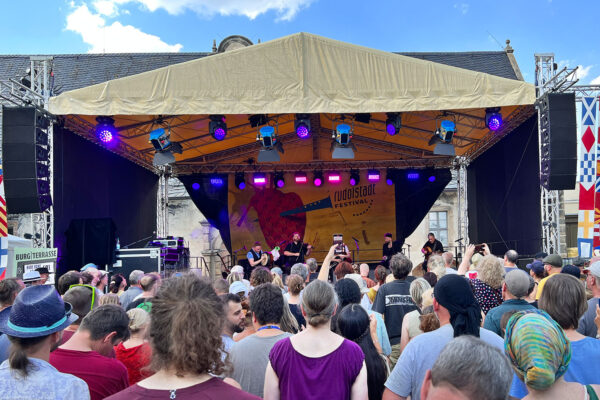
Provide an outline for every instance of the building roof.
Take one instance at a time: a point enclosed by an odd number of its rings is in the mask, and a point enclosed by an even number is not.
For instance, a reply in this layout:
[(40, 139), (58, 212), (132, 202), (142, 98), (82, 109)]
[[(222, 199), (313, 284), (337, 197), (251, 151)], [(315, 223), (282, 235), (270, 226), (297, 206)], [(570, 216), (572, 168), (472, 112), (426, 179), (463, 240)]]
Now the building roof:
[[(193, 53), (131, 53), (51, 55), (53, 59), (54, 88), (53, 95), (72, 90), (164, 67), (205, 57), (215, 53), (205, 52)], [(398, 54), (493, 75), (510, 79), (518, 79), (506, 51), (491, 51), (489, 52), (428, 52), (416, 53), (396, 52)], [(0, 55), (0, 80), (18, 79), (24, 75), (30, 63), (30, 55)]]

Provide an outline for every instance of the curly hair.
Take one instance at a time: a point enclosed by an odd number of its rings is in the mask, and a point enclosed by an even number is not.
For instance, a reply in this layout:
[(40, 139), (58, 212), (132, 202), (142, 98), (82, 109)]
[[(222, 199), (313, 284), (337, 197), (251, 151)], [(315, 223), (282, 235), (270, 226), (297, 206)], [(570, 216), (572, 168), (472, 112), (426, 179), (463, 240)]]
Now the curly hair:
[(264, 283), (255, 288), (250, 294), (250, 309), (259, 324), (264, 325), (269, 324), (279, 324), (283, 314), (283, 307), (284, 305), (283, 296), (280, 289), (271, 283)]
[(429, 271), (434, 273), (436, 275), (438, 280), (446, 274), (446, 271), (444, 262), (442, 257), (438, 255), (432, 255), (429, 259), (427, 263), (427, 267)]
[(174, 370), (177, 376), (182, 376), (188, 373), (201, 374), (206, 373), (221, 375), (226, 369), (221, 357), (223, 345), (221, 337), (222, 328), (224, 321), (223, 304), (209, 283), (202, 280), (193, 273), (167, 279), (159, 290), (152, 303), (149, 334), (151, 339), (152, 353), (151, 370), (156, 371), (167, 369)]
[(433, 311), (433, 306), (429, 306), (423, 309), (423, 314), (419, 316), (420, 324), (419, 329), (425, 333), (433, 331), (440, 327), (440, 323), (436, 315)]
[(252, 272), (250, 278), (250, 282), (251, 286), (256, 287), (263, 284), (272, 282), (273, 278), (270, 272), (270, 270), (264, 267), (256, 267)]
[(289, 293), (294, 296), (299, 294), (304, 287), (304, 281), (301, 276), (300, 276), (296, 274), (292, 274), (287, 278), (287, 282)]
[(504, 269), (502, 260), (492, 255), (487, 255), (482, 258), (477, 268), (478, 273), (478, 277), (481, 281), (489, 286), (494, 289), (499, 289), (501, 288), (504, 277), (505, 270)]

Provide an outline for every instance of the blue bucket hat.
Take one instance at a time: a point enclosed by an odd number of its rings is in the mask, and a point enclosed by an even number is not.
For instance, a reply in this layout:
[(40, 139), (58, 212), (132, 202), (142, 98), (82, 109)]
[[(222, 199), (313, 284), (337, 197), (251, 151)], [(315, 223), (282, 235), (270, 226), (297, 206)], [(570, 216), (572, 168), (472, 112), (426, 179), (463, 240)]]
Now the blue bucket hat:
[(52, 285), (39, 285), (29, 287), (21, 291), (17, 296), (13, 305), (0, 312), (0, 332), (10, 336), (24, 338), (31, 338), (49, 335), (55, 332), (61, 331), (78, 319), (77, 315), (71, 313), (72, 309), (71, 304), (64, 302)]

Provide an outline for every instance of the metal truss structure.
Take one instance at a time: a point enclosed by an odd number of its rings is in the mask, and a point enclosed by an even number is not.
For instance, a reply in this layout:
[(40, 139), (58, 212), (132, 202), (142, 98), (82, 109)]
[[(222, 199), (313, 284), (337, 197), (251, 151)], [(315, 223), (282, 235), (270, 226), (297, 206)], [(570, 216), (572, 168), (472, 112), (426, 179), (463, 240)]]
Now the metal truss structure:
[[(52, 82), (51, 81), (53, 57), (49, 56), (31, 56), (29, 71), (25, 71), (20, 82), (14, 79), (6, 81), (0, 81), (0, 103), (15, 106), (33, 106), (47, 113), (48, 101), (51, 95)], [(52, 205), (45, 212), (30, 214), (33, 228), (32, 234), (34, 247), (45, 247), (50, 248), (54, 246), (54, 214)], [(53, 197), (54, 191), (53, 172), (53, 118), (48, 128), (49, 176), (50, 196)], [(24, 85), (23, 83), (29, 84), (29, 86)]]
[[(578, 81), (576, 74), (578, 67), (570, 69), (566, 66), (559, 70), (553, 53), (540, 53), (534, 55), (536, 67), (535, 74), (535, 80), (537, 96), (536, 107), (538, 111), (538, 131), (540, 166), (542, 172), (542, 148), (544, 140), (544, 133), (549, 128), (545, 125), (548, 120), (548, 110), (539, 100), (546, 92), (571, 92), (575, 93), (577, 101), (586, 96), (598, 96), (600, 92), (600, 85), (576, 85)], [(543, 251), (549, 254), (554, 253), (564, 254), (565, 247), (562, 242), (561, 221), (561, 211), (563, 204), (563, 191), (549, 190), (540, 184), (541, 194), (542, 242)]]
[[(468, 163), (465, 158), (460, 157), (456, 159), (457, 177), (458, 210), (457, 223), (457, 235), (460, 241), (462, 238), (462, 245), (470, 243), (469, 239), (468, 222), (468, 209), (467, 186), (467, 169)], [(458, 243), (460, 246), (461, 242)]]
[(169, 189), (169, 181), (171, 174), (171, 167), (167, 166), (158, 167), (159, 173), (159, 180), (157, 196), (157, 227), (156, 236), (164, 238), (169, 234), (169, 220), (168, 215), (169, 199), (168, 195)]

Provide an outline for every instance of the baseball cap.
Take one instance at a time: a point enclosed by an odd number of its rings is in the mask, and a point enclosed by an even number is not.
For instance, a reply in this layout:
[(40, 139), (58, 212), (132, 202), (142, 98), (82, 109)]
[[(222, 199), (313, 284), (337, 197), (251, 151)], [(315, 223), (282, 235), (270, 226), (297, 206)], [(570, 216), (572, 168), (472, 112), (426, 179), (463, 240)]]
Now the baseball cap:
[(581, 278), (581, 272), (579, 268), (573, 265), (567, 265), (562, 268), (561, 273), (569, 274), (574, 276), (579, 279)]
[(544, 270), (544, 264), (542, 261), (536, 260), (526, 266), (527, 268), (531, 270), (536, 274), (542, 274)]
[(583, 258), (577, 257), (574, 260), (573, 258), (572, 264), (577, 267), (583, 267), (585, 264), (585, 260)]
[(543, 264), (548, 264), (556, 268), (562, 268), (563, 264), (563, 261), (561, 256), (557, 254), (550, 254), (543, 259)]
[(587, 272), (591, 273), (592, 275), (600, 277), (600, 261), (597, 261), (589, 265), (589, 267), (585, 268), (584, 271)]
[(229, 293), (231, 294), (235, 294), (242, 293), (243, 291), (244, 296), (248, 296), (248, 289), (244, 283), (240, 281), (235, 281), (230, 285), (229, 289)]

